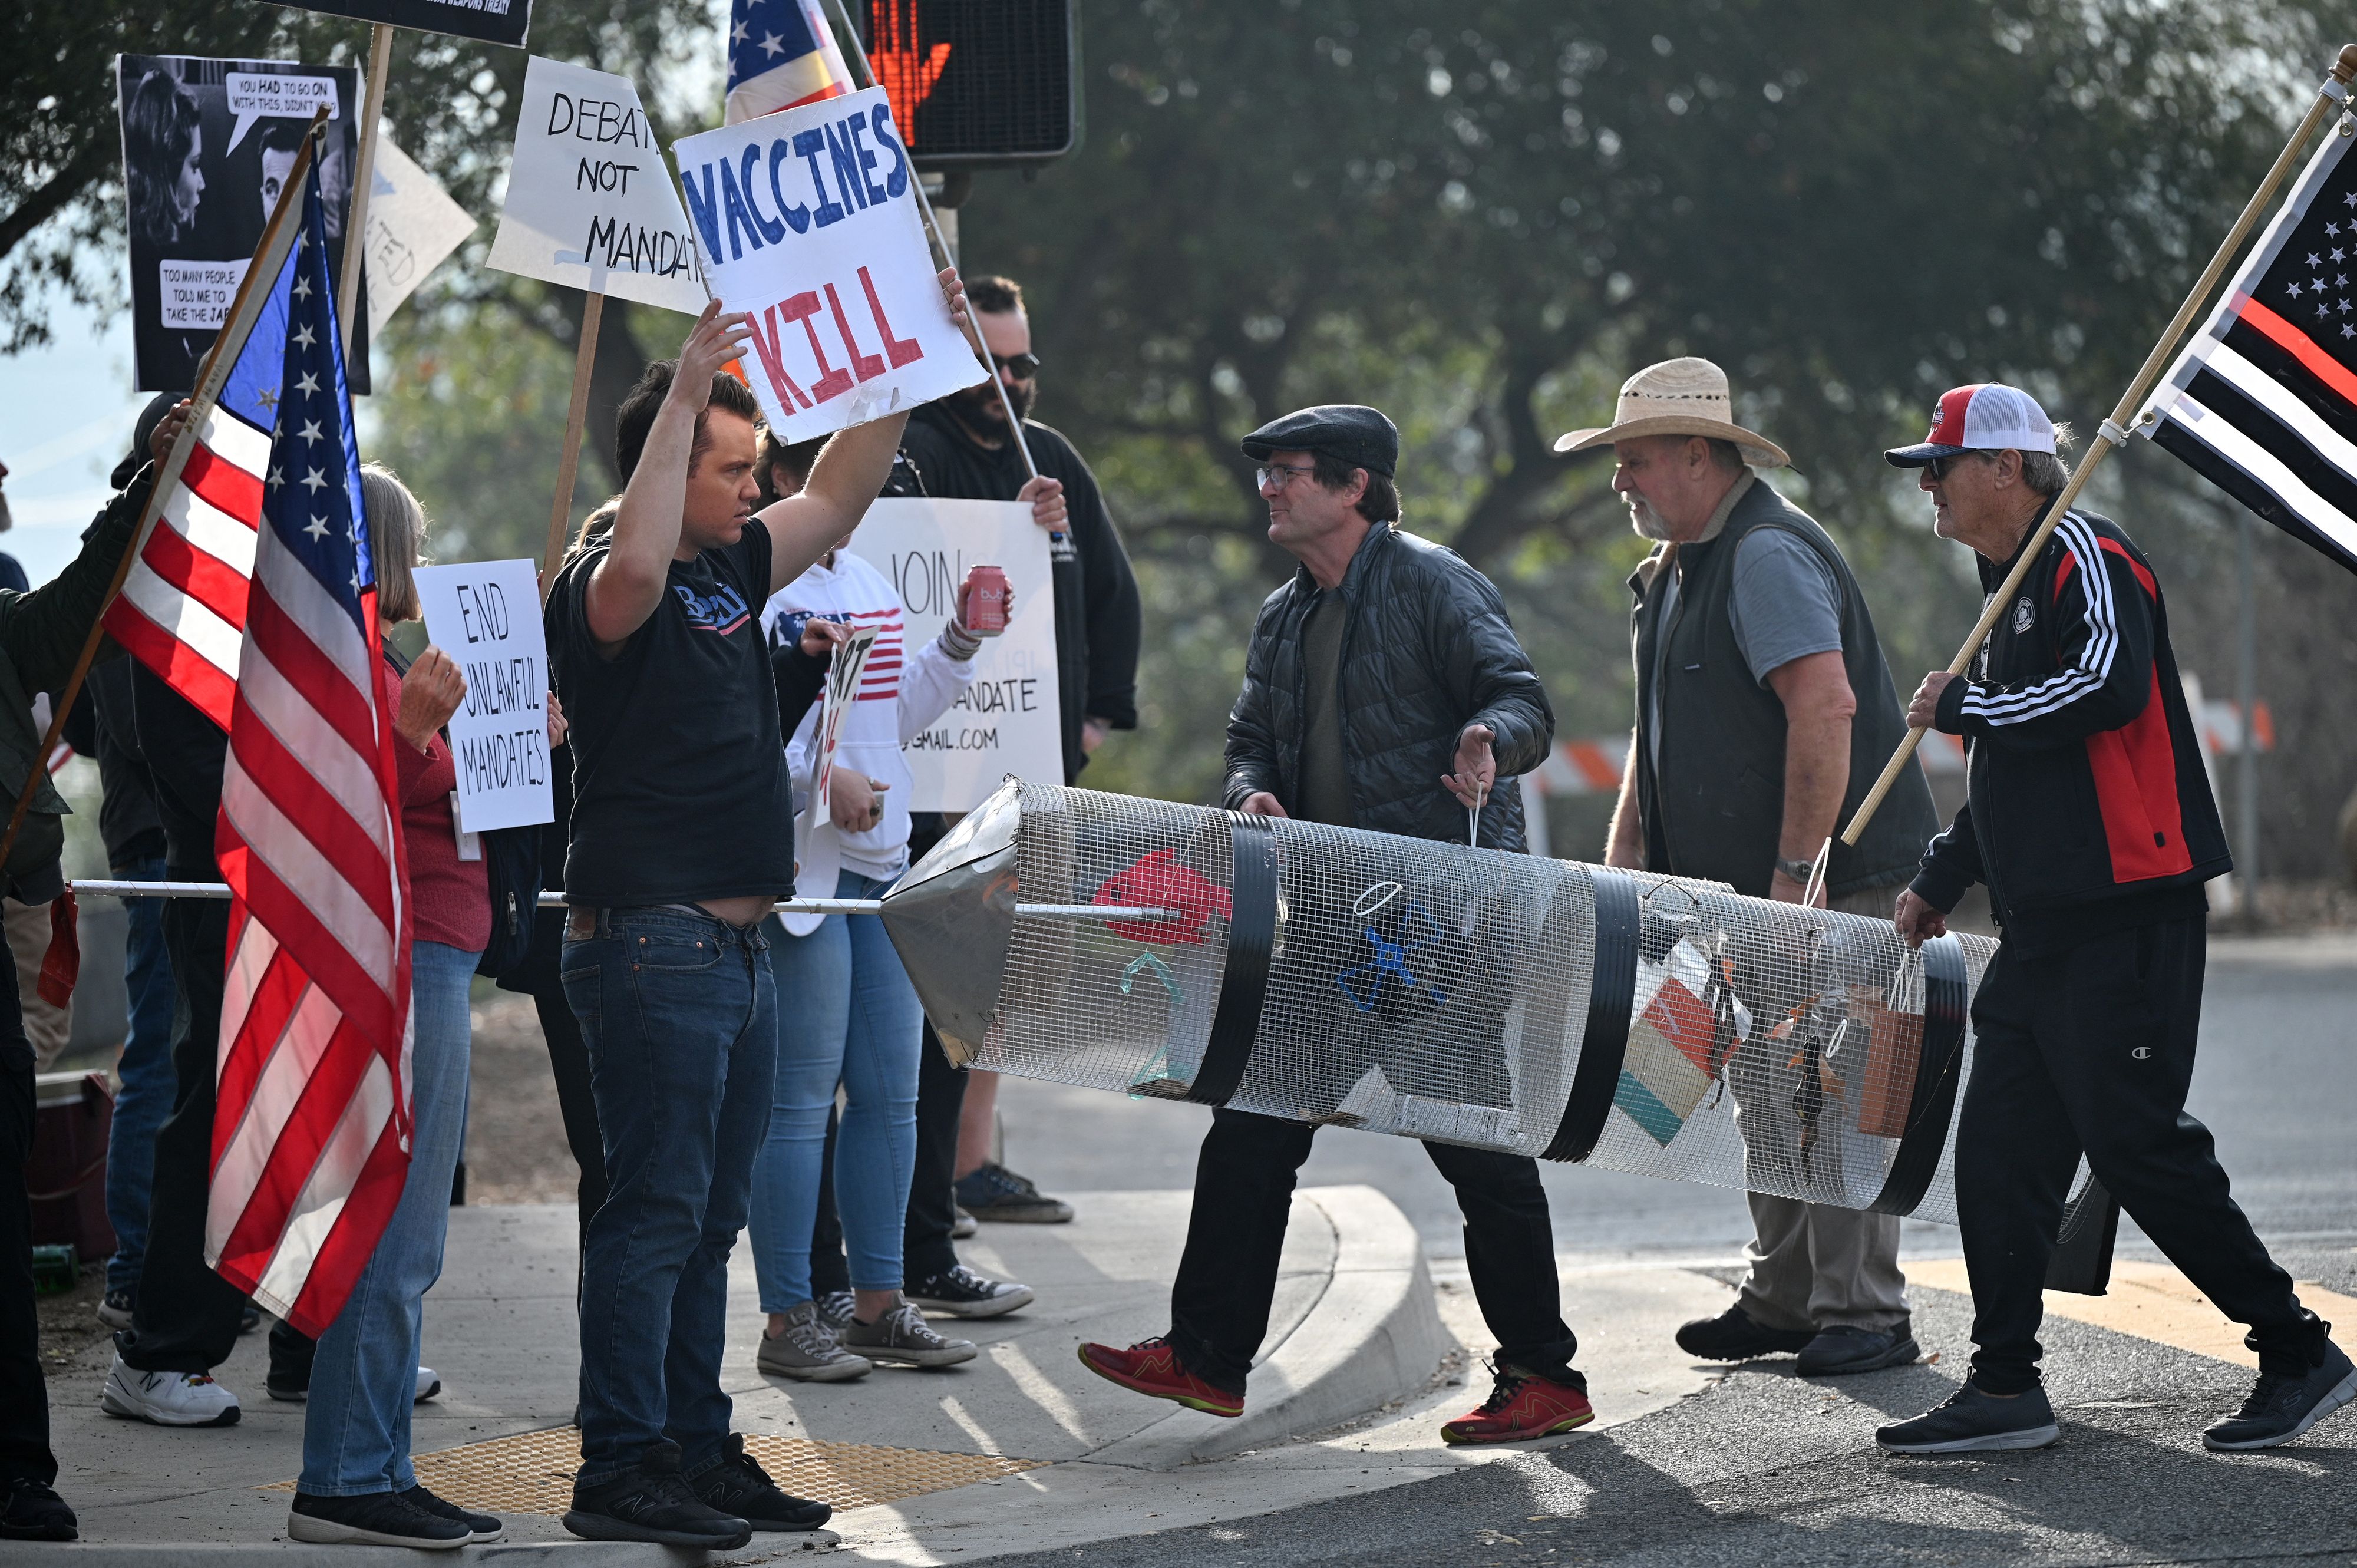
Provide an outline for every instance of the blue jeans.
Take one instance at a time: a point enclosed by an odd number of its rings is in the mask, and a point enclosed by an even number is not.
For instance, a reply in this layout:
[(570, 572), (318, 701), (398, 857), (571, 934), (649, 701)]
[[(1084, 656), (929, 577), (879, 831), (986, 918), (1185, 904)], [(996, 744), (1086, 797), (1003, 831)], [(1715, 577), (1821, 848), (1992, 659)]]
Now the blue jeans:
[[(880, 1291), (901, 1288), (903, 1231), (915, 1158), (915, 1112), (923, 1017), (920, 1005), (878, 916), (837, 914), (803, 937), (778, 934), (770, 954), (779, 993), (791, 1001), (780, 1010), (777, 1075), (768, 1133), (756, 1169), (750, 1229), (762, 1311), (780, 1314), (812, 1298), (810, 1256), (828, 1114), (839, 1082), (847, 1095), (836, 1139), (834, 1185), (854, 1289)], [(834, 896), (847, 898), (877, 897), (892, 884), (844, 869)]]
[(404, 1491), (416, 1483), (411, 1462), (411, 1415), (422, 1330), (422, 1299), (441, 1273), (452, 1180), (468, 1111), (469, 1056), (469, 985), (479, 953), (423, 940), (413, 944), (413, 1093), (414, 1123), (410, 1163), (400, 1202), (342, 1310), (317, 1344), (312, 1365), (299, 1490), (311, 1496), (339, 1497)]
[(659, 1444), (675, 1444), (688, 1470), (718, 1459), (729, 1433), (733, 1404), (719, 1385), (726, 1324), (726, 1260), (748, 1217), (754, 1161), (767, 1127), (776, 1061), (777, 1000), (763, 932), (670, 907), (603, 910), (596, 935), (565, 940), (561, 979), (587, 1045), (610, 1190), (587, 1227), (580, 1283), (582, 1485), (596, 1486), (632, 1467)]
[[(135, 1290), (140, 1281), (145, 1249), (156, 1130), (173, 1105), (177, 1081), (171, 1054), (176, 993), (162, 929), (164, 900), (142, 898), (124, 901), (128, 918), (125, 973), (129, 1027), (117, 1069), (121, 1087), (114, 1104), (106, 1169), (105, 1208), (118, 1244), (107, 1266), (107, 1291)], [(117, 880), (164, 881), (165, 860), (156, 856), (111, 867)]]

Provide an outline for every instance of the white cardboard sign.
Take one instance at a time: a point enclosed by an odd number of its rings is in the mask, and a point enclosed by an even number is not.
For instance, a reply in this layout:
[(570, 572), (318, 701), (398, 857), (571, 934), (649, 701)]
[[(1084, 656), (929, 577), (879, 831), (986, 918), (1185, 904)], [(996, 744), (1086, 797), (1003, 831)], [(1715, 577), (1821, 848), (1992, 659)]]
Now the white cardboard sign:
[(442, 261), (472, 233), (478, 223), (434, 180), (388, 137), (380, 136), (376, 146), (371, 195), (367, 209), (367, 299), (371, 336), (382, 333), (393, 314)]
[(430, 641), (457, 663), (466, 681), (467, 694), (447, 726), (457, 768), (457, 828), (468, 834), (554, 821), (545, 695), (551, 684), (533, 561), (522, 559), (418, 567), (414, 578)]
[(694, 246), (651, 128), (632, 84), (623, 77), (531, 56), (527, 68), (514, 151), (500, 226), (486, 262), (499, 270), (695, 315), (708, 301), (697, 276)]
[(996, 564), (1006, 572), (1015, 606), (1006, 632), (985, 641), (974, 660), (974, 680), (939, 719), (903, 746), (914, 779), (910, 810), (963, 811), (980, 806), (1010, 773), (1037, 783), (1064, 783), (1052, 578), (1048, 540), (1025, 503), (890, 497), (872, 502), (848, 547), (891, 579), (905, 606), (905, 648), (917, 649), (934, 639), (957, 608), (956, 596), (970, 565)]
[(884, 90), (869, 89), (684, 138), (673, 147), (705, 276), (726, 308), (751, 317), (754, 351), (743, 364), (772, 431), (789, 445), (874, 420), (983, 381), (984, 371), (941, 295), (916, 204), (913, 167)]

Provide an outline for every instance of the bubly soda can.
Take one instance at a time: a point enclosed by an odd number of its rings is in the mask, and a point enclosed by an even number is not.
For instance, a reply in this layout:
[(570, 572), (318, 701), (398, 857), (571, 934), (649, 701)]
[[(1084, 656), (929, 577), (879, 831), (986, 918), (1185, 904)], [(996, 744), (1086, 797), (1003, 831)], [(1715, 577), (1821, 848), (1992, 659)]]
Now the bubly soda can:
[(1007, 624), (1007, 580), (1002, 567), (991, 564), (977, 564), (970, 569), (967, 578), (964, 621), (968, 630), (977, 634), (996, 634), (1004, 631)]

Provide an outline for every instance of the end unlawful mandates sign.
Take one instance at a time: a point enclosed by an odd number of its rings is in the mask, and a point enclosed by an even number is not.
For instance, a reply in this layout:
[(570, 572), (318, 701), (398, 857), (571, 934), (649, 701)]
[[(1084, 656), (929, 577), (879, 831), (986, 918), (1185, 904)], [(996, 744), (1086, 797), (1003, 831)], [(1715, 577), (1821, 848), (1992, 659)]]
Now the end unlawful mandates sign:
[(533, 561), (523, 559), (419, 567), (413, 575), (430, 640), (459, 667), (467, 693), (447, 727), (457, 775), (457, 827), (471, 833), (554, 821), (546, 703), (550, 680)]
[(750, 316), (756, 350), (744, 366), (773, 432), (789, 445), (903, 411), (985, 380), (984, 371), (941, 295), (917, 209), (913, 166), (885, 91), (872, 88), (683, 139), (673, 147), (705, 277), (726, 308)]

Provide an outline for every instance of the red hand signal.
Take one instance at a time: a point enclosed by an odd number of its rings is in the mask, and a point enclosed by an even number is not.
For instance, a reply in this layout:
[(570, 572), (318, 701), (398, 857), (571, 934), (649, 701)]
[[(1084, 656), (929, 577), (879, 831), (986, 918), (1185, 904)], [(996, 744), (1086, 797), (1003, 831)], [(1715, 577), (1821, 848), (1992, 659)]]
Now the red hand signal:
[(942, 76), (953, 46), (944, 43), (925, 46), (919, 28), (918, 0), (871, 0), (869, 10), (871, 47), (869, 59), (877, 81), (886, 88), (902, 139), (910, 146), (915, 146), (915, 115)]

